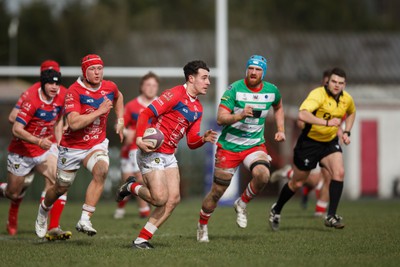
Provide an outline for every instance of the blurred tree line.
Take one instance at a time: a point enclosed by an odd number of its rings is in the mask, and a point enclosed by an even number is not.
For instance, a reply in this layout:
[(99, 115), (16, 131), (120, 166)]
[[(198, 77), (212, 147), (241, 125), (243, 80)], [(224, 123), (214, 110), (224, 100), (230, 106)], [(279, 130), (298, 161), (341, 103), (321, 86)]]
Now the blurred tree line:
[[(120, 44), (122, 48), (131, 31), (178, 30), (213, 30), (215, 26), (215, 0), (196, 1), (176, 0), (163, 1), (159, 0), (106, 0), (90, 1), (72, 0), (66, 1), (62, 9), (58, 10), (49, 2), (33, 0), (30, 3), (22, 6), (19, 13), (18, 54), (18, 65), (36, 65), (49, 56), (57, 58), (62, 65), (77, 65), (82, 55), (91, 52), (104, 51), (108, 47)], [(338, 0), (334, 1), (318, 0), (299, 1), (285, 0), (253, 0), (249, 1), (235, 0), (229, 0), (229, 29), (238, 29), (257, 32), (308, 31), (340, 32), (347, 31), (357, 32), (374, 31), (400, 31), (400, 18), (399, 14), (400, 2), (395, 0)], [(9, 60), (9, 42), (8, 29), (12, 16), (5, 8), (5, 0), (0, 0), (0, 65), (7, 65)]]

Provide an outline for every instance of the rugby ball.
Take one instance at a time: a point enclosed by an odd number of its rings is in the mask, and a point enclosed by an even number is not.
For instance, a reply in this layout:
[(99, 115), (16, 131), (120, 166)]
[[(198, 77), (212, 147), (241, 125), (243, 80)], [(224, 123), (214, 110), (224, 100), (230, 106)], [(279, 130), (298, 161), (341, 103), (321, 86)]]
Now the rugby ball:
[(164, 140), (164, 136), (162, 132), (159, 129), (155, 128), (149, 128), (147, 129), (146, 129), (142, 138), (143, 141), (149, 143), (151, 143), (153, 148), (156, 149), (157, 149), (163, 144)]

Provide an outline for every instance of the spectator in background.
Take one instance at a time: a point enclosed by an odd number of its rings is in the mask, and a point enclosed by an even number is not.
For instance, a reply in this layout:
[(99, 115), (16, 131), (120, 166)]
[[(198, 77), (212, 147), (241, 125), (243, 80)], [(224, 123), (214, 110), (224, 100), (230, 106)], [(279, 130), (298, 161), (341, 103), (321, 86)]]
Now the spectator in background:
[(91, 236), (97, 233), (90, 220), (95, 210), (103, 190), (109, 167), (108, 146), (109, 141), (106, 137), (106, 124), (110, 110), (114, 107), (118, 121), (116, 131), (122, 142), (124, 125), (123, 112), (123, 96), (114, 82), (103, 80), (103, 71), (104, 65), (102, 59), (97, 55), (91, 54), (82, 58), (82, 75), (69, 88), (65, 98), (65, 114), (68, 124), (68, 128), (63, 134), (59, 149), (56, 184), (47, 190), (45, 198), (40, 204), (35, 226), (36, 234), (40, 237), (44, 237), (47, 224), (48, 212), (58, 197), (67, 192), (74, 180), (77, 172), (82, 163), (92, 174), (92, 179), (87, 188), (85, 202), (82, 208), (81, 217), (76, 226), (77, 230)]
[[(125, 125), (125, 135), (124, 144), (121, 149), (121, 174), (122, 182), (125, 183), (130, 176), (134, 176), (139, 183), (143, 183), (143, 181), (137, 161), (137, 157), (136, 157), (138, 148), (136, 144), (136, 128), (137, 120), (140, 114), (157, 96), (159, 85), (159, 77), (151, 71), (141, 78), (140, 83), (140, 95), (136, 98), (132, 100), (125, 105), (124, 119)], [(139, 216), (144, 219), (150, 215), (150, 207), (148, 203), (137, 196), (139, 208)], [(124, 217), (126, 204), (130, 198), (129, 196), (118, 202), (118, 206), (114, 214), (114, 219), (120, 219)]]

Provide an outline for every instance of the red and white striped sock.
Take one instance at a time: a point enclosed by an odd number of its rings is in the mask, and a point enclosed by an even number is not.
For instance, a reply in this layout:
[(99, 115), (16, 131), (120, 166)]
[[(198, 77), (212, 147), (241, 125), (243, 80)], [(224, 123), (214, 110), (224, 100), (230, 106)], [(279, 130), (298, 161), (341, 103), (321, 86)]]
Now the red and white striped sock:
[(134, 242), (135, 244), (139, 244), (147, 241), (151, 239), (158, 228), (156, 226), (149, 222), (147, 222), (140, 232), (139, 235)]
[(316, 204), (315, 211), (316, 214), (322, 214), (326, 212), (328, 204), (328, 202), (320, 200), (318, 200)]
[[(242, 194), (241, 197), (241, 201), (246, 204), (252, 200), (257, 194), (253, 188), (252, 189), (251, 183), (248, 183), (248, 184), (245, 190)], [(239, 206), (240, 204), (243, 209), (245, 205), (241, 205), (242, 203), (241, 204), (239, 200)]]
[(209, 212), (205, 212), (202, 208), (200, 211), (200, 213), (199, 224), (203, 225), (207, 225), (208, 224), (208, 220), (209, 220), (213, 212), (214, 211)]
[(137, 196), (138, 196), (139, 192), (139, 190), (142, 186), (142, 185), (136, 182), (132, 183), (131, 184), (128, 188), (130, 189), (130, 192)]

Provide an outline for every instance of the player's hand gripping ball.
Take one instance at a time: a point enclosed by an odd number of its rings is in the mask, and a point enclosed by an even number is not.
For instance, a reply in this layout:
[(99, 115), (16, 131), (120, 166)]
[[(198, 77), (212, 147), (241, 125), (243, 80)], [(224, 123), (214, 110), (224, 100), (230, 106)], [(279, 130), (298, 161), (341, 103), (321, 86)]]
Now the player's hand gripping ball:
[(146, 129), (142, 138), (143, 141), (148, 143), (152, 144), (153, 149), (157, 149), (163, 144), (164, 140), (164, 136), (163, 134), (159, 129), (155, 128), (150, 128)]

